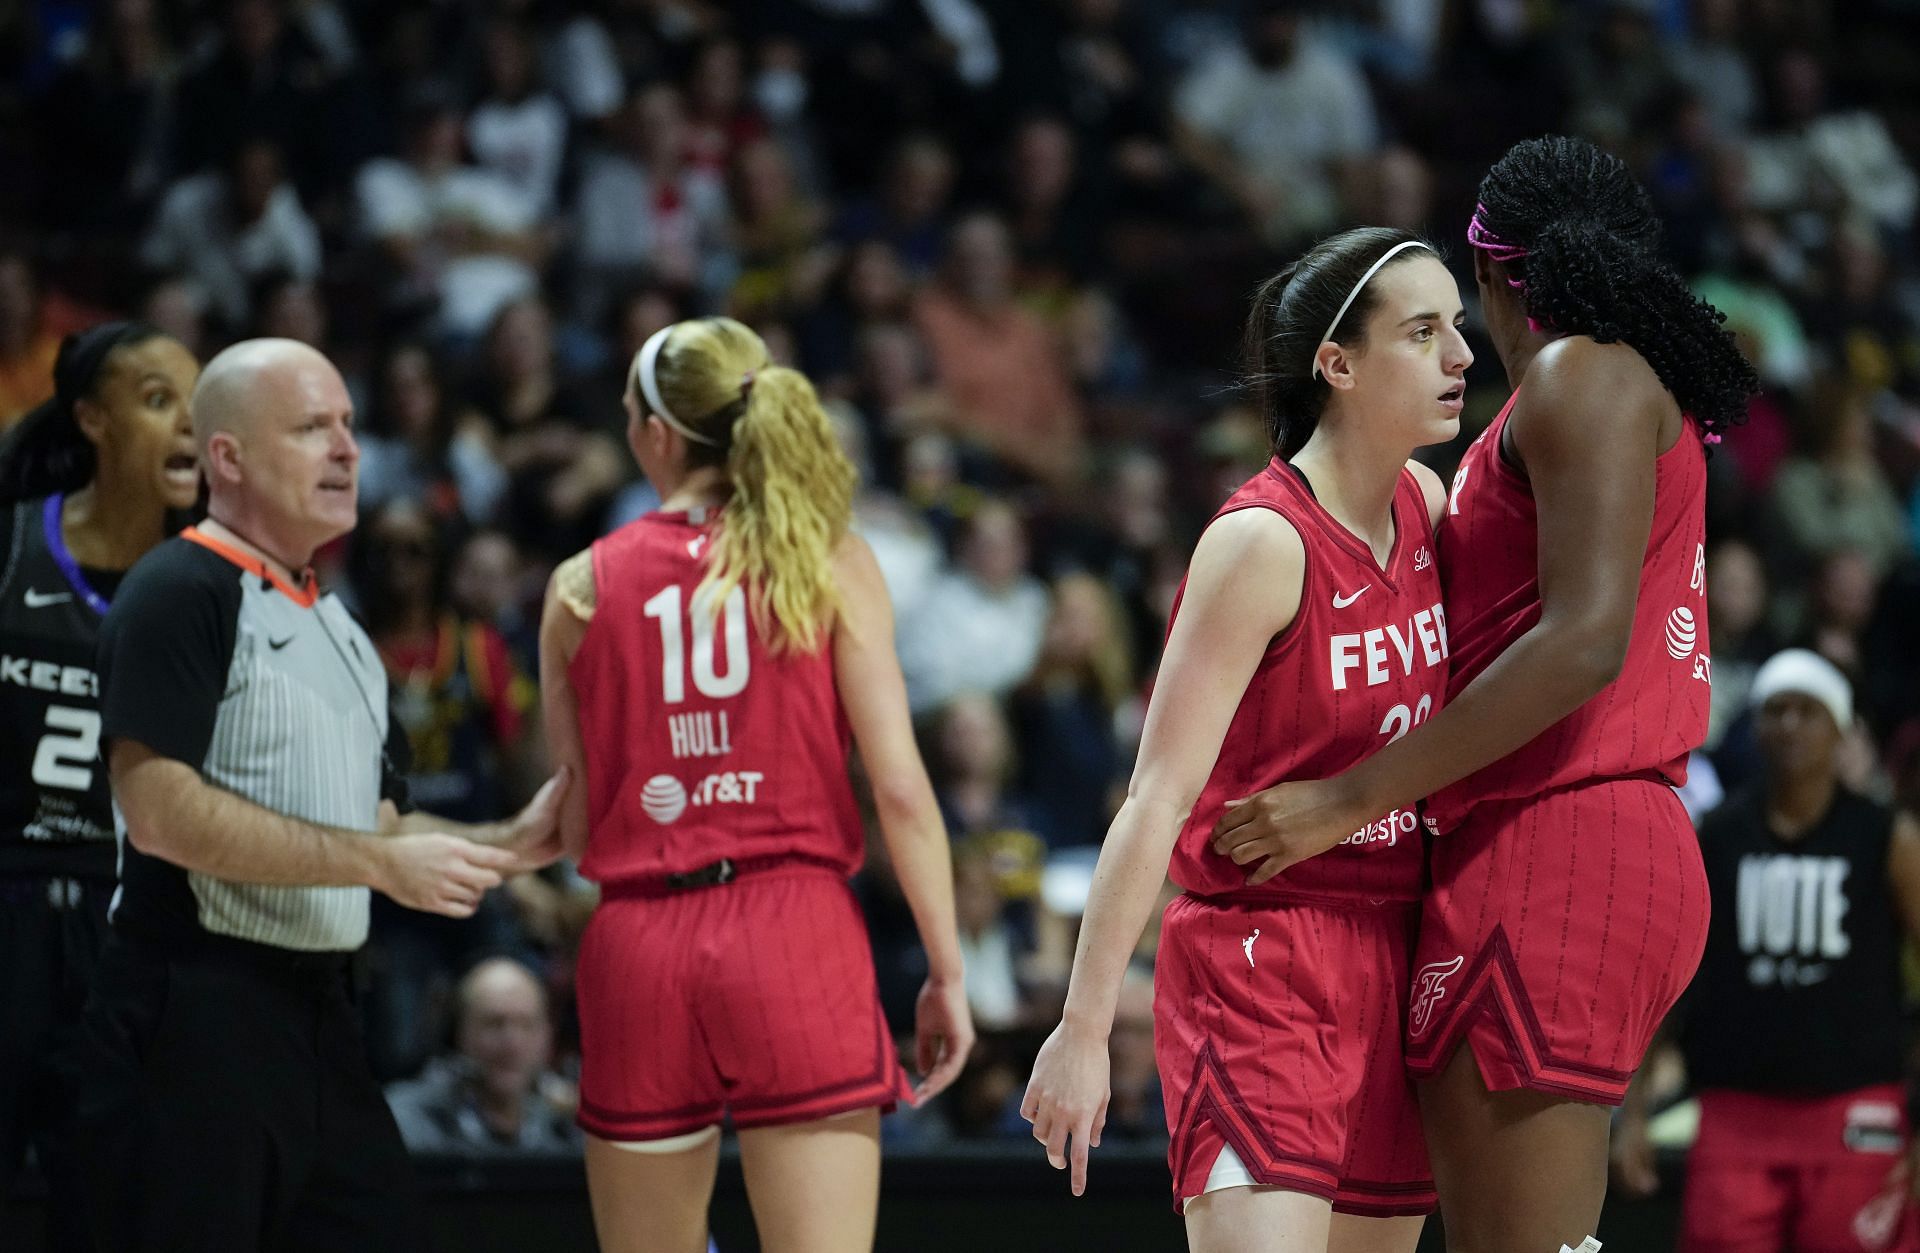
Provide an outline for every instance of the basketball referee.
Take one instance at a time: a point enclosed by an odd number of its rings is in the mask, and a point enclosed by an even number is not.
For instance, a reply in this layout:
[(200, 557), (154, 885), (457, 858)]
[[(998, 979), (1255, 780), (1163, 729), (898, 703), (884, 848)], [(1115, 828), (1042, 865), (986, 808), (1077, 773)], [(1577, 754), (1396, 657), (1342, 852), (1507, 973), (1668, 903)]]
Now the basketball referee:
[(120, 832), (121, 872), (108, 947), (84, 1024), (85, 1091), (78, 1110), (98, 1247), (107, 1250), (283, 1251), (410, 1249), (422, 1246), (407, 1194), (408, 1162), (391, 1116), (368, 1070), (347, 980), (347, 961), (367, 936), (370, 888), (413, 908), (465, 917), (503, 876), (547, 860), (564, 780), (554, 780), (512, 822), (470, 829), (404, 811), (405, 738), (388, 716), (385, 673), (369, 639), (331, 594), (320, 593), (308, 565), (314, 552), (355, 525), (357, 466), (350, 399), (338, 371), (320, 354), (291, 340), (253, 340), (229, 348), (208, 364), (193, 395), (194, 431), (210, 488), (208, 521), (151, 551), (127, 576), (100, 631), (102, 725)]

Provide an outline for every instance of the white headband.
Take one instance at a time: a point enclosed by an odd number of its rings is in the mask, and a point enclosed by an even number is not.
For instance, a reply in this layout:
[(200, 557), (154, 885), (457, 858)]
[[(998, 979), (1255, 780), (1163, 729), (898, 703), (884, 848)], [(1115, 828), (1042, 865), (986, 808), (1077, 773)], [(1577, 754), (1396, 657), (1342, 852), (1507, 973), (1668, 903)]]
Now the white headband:
[(1787, 692), (1799, 693), (1812, 698), (1827, 708), (1842, 732), (1851, 727), (1853, 720), (1853, 702), (1850, 684), (1842, 672), (1823, 656), (1810, 650), (1795, 648), (1777, 653), (1766, 661), (1757, 672), (1749, 692), (1749, 702), (1757, 710), (1771, 697)]
[(634, 376), (650, 409), (670, 427), (691, 441), (711, 447), (719, 447), (718, 441), (694, 431), (672, 414), (660, 394), (655, 371), (658, 357), (668, 337), (677, 324), (672, 324), (654, 333), (646, 342), (636, 357), (633, 368)]
[(1315, 348), (1315, 357), (1310, 374), (1311, 378), (1318, 378), (1322, 372), (1317, 357), (1318, 348), (1331, 341), (1334, 332), (1359, 294), (1367, 284), (1395, 255), (1408, 248), (1414, 247), (1431, 248), (1420, 240), (1407, 240), (1387, 250), (1365, 272), (1347, 295)]

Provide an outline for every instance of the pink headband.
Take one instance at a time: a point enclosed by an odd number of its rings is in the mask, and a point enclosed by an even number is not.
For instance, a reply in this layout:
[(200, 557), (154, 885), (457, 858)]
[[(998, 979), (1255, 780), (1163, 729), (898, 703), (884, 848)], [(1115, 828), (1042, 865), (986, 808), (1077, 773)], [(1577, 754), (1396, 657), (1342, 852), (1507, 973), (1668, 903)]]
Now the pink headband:
[[(1529, 256), (1528, 249), (1503, 241), (1486, 226), (1483, 217), (1485, 209), (1483, 204), (1477, 203), (1469, 224), (1466, 238), (1471, 246), (1486, 252), (1494, 260), (1509, 263)], [(1506, 281), (1513, 288), (1524, 293), (1526, 288), (1525, 280), (1509, 277)], [(1530, 315), (1527, 320), (1529, 330), (1540, 334), (1544, 329), (1540, 323)]]
[(1521, 259), (1528, 255), (1528, 250), (1502, 241), (1485, 224), (1483, 218), (1485, 211), (1484, 205), (1477, 203), (1467, 231), (1467, 238), (1470, 245), (1487, 252), (1493, 259), (1505, 262)]

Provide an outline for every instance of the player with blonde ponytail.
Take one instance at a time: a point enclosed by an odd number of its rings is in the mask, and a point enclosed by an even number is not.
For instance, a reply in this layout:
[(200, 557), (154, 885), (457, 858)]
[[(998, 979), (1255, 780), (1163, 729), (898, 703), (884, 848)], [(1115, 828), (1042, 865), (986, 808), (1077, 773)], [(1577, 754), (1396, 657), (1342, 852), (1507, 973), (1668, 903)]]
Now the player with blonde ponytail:
[[(772, 362), (760, 337), (736, 320), (716, 318), (681, 322), (657, 332), (634, 358), (625, 394), (629, 444), (663, 505), (560, 565), (549, 586), (540, 634), (544, 716), (554, 756), (584, 774), (562, 817), (564, 845), (603, 896), (582, 944), (578, 977), (583, 1059), (580, 1109), (598, 1240), (611, 1253), (703, 1251), (722, 1119), (738, 1128), (749, 1194), (765, 1249), (865, 1250), (873, 1244), (879, 1173), (879, 1114), (900, 1099), (921, 1102), (954, 1080), (971, 1046), (945, 830), (911, 732), (888, 599), (870, 548), (849, 529), (855, 475), (807, 378)], [(846, 770), (849, 749), (858, 746), (892, 862), (915, 915), (932, 972), (917, 1002), (916, 1065), (925, 1078), (910, 1089), (879, 1008), (867, 936), (845, 881), (861, 861), (864, 834)]]

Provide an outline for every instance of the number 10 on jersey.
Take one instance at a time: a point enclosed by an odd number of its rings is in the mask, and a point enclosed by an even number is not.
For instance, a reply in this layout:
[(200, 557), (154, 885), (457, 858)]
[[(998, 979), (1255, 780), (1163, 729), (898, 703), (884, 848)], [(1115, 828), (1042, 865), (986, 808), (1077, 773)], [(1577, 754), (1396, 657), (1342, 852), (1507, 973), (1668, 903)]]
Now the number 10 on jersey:
[[(683, 591), (679, 585), (668, 586), (643, 604), (644, 615), (659, 620), (661, 633), (663, 701), (668, 704), (684, 702), (688, 662), (687, 635), (691, 636), (691, 675), (694, 687), (704, 698), (721, 699), (738, 695), (748, 683), (750, 662), (747, 634), (747, 611), (745, 591), (737, 585), (723, 599), (718, 615), (713, 610), (713, 586), (705, 584), (691, 596), (690, 612), (683, 615)], [(724, 667), (717, 655), (724, 640)]]

